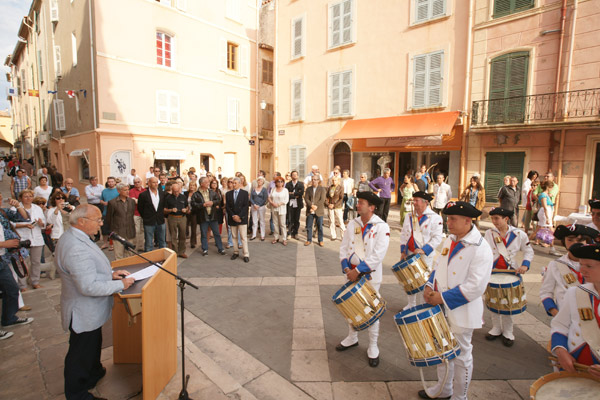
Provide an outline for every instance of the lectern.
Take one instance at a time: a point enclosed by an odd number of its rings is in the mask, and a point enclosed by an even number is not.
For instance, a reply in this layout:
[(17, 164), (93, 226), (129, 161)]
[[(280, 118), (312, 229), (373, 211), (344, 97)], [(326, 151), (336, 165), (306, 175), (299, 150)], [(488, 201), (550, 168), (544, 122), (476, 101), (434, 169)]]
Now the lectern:
[[(152, 277), (136, 282), (128, 289), (115, 295), (112, 317), (113, 329), (113, 353), (114, 363), (142, 363), (143, 399), (155, 399), (174, 375), (177, 368), (177, 281), (171, 275), (159, 269)], [(157, 263), (162, 263), (162, 267), (175, 274), (177, 273), (177, 254), (171, 250), (164, 248), (142, 254), (148, 259)], [(132, 273), (151, 265), (137, 255), (112, 262), (112, 269), (124, 269)]]

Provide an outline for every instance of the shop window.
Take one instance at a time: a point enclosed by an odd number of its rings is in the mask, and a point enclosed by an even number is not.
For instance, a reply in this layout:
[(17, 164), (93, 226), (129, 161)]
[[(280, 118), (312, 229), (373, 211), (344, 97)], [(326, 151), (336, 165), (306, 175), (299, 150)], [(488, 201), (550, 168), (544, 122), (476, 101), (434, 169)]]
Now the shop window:
[(516, 177), (522, 183), (525, 154), (524, 152), (486, 152), (485, 181), (484, 187), (486, 194), (486, 202), (498, 202), (498, 193), (503, 185), (503, 178), (508, 175)]

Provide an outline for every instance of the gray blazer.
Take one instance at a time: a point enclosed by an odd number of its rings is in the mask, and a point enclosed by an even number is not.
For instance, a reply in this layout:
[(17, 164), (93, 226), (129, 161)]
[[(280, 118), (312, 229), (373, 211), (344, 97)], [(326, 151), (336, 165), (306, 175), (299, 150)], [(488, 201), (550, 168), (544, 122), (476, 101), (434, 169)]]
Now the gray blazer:
[(76, 333), (92, 331), (102, 326), (111, 316), (113, 301), (112, 294), (124, 289), (123, 283), (119, 280), (112, 280), (112, 272), (110, 262), (97, 245), (81, 230), (72, 227), (61, 236), (56, 247), (55, 259), (62, 280), (61, 303), (62, 312), (61, 313), (63, 329), (67, 332), (70, 324)]

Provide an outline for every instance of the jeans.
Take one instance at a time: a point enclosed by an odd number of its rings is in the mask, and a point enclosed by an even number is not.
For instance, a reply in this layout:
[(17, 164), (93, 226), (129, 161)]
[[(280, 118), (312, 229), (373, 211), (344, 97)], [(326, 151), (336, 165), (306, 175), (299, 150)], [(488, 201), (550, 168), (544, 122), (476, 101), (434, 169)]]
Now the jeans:
[(166, 224), (164, 223), (162, 224), (148, 225), (144, 225), (145, 243), (144, 250), (145, 252), (152, 251), (154, 246), (154, 240), (158, 240), (158, 248), (166, 248), (166, 242), (165, 238), (166, 232)]
[(213, 233), (214, 238), (216, 244), (219, 251), (223, 251), (224, 250), (221, 237), (219, 230), (218, 224), (216, 220), (211, 221), (205, 221), (200, 223), (201, 237), (201, 246), (203, 251), (208, 251), (208, 228), (210, 227)]
[(307, 216), (306, 222), (307, 232), (307, 240), (308, 242), (312, 242), (312, 237), (313, 221), (316, 217), (316, 221), (318, 230), (318, 241), (321, 242), (323, 241), (323, 216), (317, 216), (314, 214), (310, 214), (310, 212)]
[(380, 206), (378, 207), (377, 212), (377, 213), (381, 219), (385, 222), (387, 222), (389, 211), (390, 206), (391, 198), (385, 198), (381, 197), (382, 202)]
[(3, 293), (2, 300), (2, 304), (1, 325), (9, 325), (13, 323), (17, 320), (16, 313), (18, 310), (18, 304), (19, 288), (10, 270), (10, 266), (0, 259), (0, 289)]

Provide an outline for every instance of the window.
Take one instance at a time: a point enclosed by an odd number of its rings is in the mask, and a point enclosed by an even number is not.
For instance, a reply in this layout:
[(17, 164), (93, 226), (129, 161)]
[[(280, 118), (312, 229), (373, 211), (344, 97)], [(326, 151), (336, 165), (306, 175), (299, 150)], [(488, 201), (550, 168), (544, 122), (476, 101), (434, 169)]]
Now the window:
[(237, 71), (238, 69), (238, 62), (239, 46), (236, 44), (231, 42), (227, 42), (227, 69)]
[(240, 100), (236, 98), (228, 98), (227, 103), (227, 120), (228, 130), (233, 131), (240, 131)]
[(490, 87), (488, 117), (488, 124), (511, 123), (519, 123), (524, 122), (526, 101), (529, 52), (516, 52), (503, 55), (496, 58), (491, 61), (490, 74)]
[(75, 67), (77, 66), (77, 43), (75, 33), (73, 33), (71, 34), (72, 54), (72, 66)]
[(503, 179), (505, 175), (516, 176), (520, 183), (522, 182), (525, 154), (524, 152), (486, 152), (485, 180), (486, 202), (498, 202), (497, 194), (503, 185)]
[(237, 75), (241, 77), (248, 77), (248, 67), (249, 49), (248, 45), (240, 45), (232, 41), (229, 41), (224, 38), (220, 38), (220, 69), (231, 74)]
[(57, 78), (63, 77), (62, 76), (62, 70), (61, 51), (60, 46), (56, 45), (55, 47), (54, 45), (54, 52), (55, 72)]
[(273, 84), (273, 61), (271, 61), (263, 59), (262, 62), (262, 82), (266, 84)]
[(289, 147), (289, 171), (294, 171), (294, 170), (298, 171), (298, 176), (302, 177), (306, 176), (306, 146), (298, 145)]
[(303, 85), (303, 79), (297, 79), (292, 81), (291, 88), (291, 103), (292, 107), (291, 114), (291, 121), (299, 121), (304, 119), (303, 94), (304, 94)]
[(413, 108), (418, 108), (438, 106), (442, 106), (442, 89), (443, 61), (444, 51), (438, 51), (431, 53), (415, 56), (413, 60), (413, 99), (412, 104)]
[(493, 17), (496, 18), (523, 11), (534, 7), (534, 0), (494, 0), (494, 6)]
[(333, 48), (339, 46), (354, 42), (354, 37), (353, 24), (354, 20), (353, 13), (354, 15), (353, 0), (344, 0), (333, 4), (329, 8), (329, 48)]
[(273, 108), (273, 104), (266, 104), (266, 108), (262, 111), (262, 129), (265, 130), (272, 131), (273, 129), (273, 113), (274, 115)]
[(179, 95), (175, 92), (164, 90), (159, 90), (156, 92), (157, 110), (157, 122), (161, 124), (176, 125), (180, 124), (180, 110)]
[(344, 116), (352, 115), (352, 70), (338, 72), (329, 74), (329, 117)]
[(241, 22), (241, 5), (240, 0), (226, 0), (226, 17), (235, 21)]
[(157, 63), (158, 65), (162, 65), (167, 67), (171, 67), (172, 65), (173, 38), (167, 34), (160, 32), (156, 32), (156, 41)]
[(38, 77), (39, 81), (43, 83), (44, 81), (42, 59), (42, 52), (41, 50), (37, 50), (37, 54), (38, 72)]
[(306, 33), (305, 24), (305, 16), (301, 16), (296, 18), (292, 20), (291, 31), (292, 42), (291, 46), (292, 50), (292, 59), (303, 57), (305, 54), (305, 31)]
[(413, 19), (414, 23), (419, 23), (431, 20), (442, 17), (446, 15), (446, 0), (413, 0), (413, 4), (414, 14)]
[(66, 123), (64, 109), (64, 104), (63, 100), (58, 99), (54, 99), (54, 106), (55, 126), (56, 130), (61, 131), (67, 130), (66, 129)]
[(21, 72), (22, 93), (23, 95), (27, 94), (27, 90), (28, 86), (27, 84), (26, 73), (25, 69), (22, 69)]
[(89, 180), (90, 176), (90, 167), (89, 162), (86, 157), (82, 156), (80, 158), (79, 168), (79, 172), (80, 180)]

